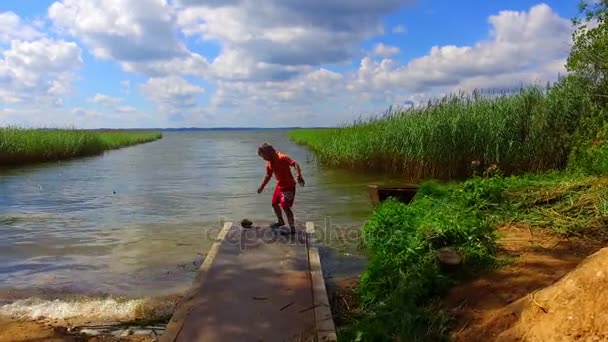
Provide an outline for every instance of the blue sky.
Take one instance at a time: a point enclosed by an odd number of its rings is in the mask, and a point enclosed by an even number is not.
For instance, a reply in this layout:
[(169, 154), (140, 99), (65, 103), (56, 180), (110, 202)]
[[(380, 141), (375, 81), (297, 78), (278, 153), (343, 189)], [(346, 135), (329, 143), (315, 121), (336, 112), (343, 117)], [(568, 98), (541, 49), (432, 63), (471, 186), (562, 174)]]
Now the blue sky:
[(265, 126), (270, 127), (335, 125), (363, 115), (372, 115), (390, 106), (411, 102), (419, 103), (452, 91), (514, 86), (518, 84), (547, 83), (565, 71), (563, 65), (571, 44), (571, 19), (577, 12), (576, 1), (477, 0), (462, 2), (423, 0), (269, 0), (76, 0), (40, 1), (3, 0), (0, 5), (0, 125), (101, 127)]

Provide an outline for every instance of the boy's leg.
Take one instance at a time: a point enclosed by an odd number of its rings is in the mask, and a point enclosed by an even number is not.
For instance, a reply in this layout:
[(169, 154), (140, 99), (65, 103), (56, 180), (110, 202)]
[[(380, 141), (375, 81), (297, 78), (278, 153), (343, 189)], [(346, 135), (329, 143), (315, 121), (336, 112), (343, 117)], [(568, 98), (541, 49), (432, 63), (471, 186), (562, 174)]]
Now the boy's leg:
[(281, 197), (280, 205), (287, 217), (291, 235), (292, 234), (295, 233), (295, 223), (294, 214), (291, 208), (292, 208), (295, 198), (295, 188), (293, 189), (282, 190)]
[(282, 215), (282, 211), (280, 206), (281, 200), (281, 193), (279, 188), (277, 187), (273, 195), (272, 202), (272, 206), (275, 214), (277, 218), (277, 223), (276, 223), (270, 226), (275, 227), (283, 226), (284, 224), (284, 220)]
[(291, 231), (294, 232), (295, 232), (295, 223), (294, 214), (291, 208), (283, 208), (284, 211), (287, 217), (288, 223)]
[(276, 204), (277, 205), (273, 204), (273, 209), (277, 218), (277, 225), (281, 225), (280, 226), (284, 225), (284, 220), (282, 216), (282, 213), (280, 205)]

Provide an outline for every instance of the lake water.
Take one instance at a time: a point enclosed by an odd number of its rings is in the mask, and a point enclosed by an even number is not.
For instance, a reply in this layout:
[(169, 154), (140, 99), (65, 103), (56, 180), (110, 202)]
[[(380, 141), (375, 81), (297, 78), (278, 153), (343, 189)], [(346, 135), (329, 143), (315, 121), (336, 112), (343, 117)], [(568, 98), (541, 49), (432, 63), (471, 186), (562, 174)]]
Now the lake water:
[[(318, 228), (336, 232), (345, 230), (356, 232), (371, 211), (366, 184), (383, 180), (344, 171), (328, 170), (316, 166), (313, 154), (288, 140), (287, 131), (211, 131), (207, 132), (169, 132), (159, 141), (108, 152), (104, 155), (56, 163), (0, 170), (0, 304), (4, 301), (4, 311), (36, 306), (40, 316), (45, 314), (40, 302), (32, 302), (32, 297), (44, 294), (49, 300), (65, 294), (126, 296), (132, 298), (146, 298), (178, 294), (188, 288), (223, 219), (236, 222), (246, 217), (255, 222), (274, 220), (270, 204), (274, 179), (263, 194), (258, 195), (256, 191), (264, 175), (265, 162), (257, 156), (257, 144), (268, 141), (301, 163), (307, 184), (305, 188), (298, 188), (294, 210), (298, 222), (315, 221)], [(354, 265), (330, 251), (325, 253), (324, 263), (329, 272), (348, 272)], [(350, 234), (350, 244), (325, 237), (328, 245), (349, 251), (356, 243), (356, 235)], [(29, 300), (16, 309), (15, 300)]]

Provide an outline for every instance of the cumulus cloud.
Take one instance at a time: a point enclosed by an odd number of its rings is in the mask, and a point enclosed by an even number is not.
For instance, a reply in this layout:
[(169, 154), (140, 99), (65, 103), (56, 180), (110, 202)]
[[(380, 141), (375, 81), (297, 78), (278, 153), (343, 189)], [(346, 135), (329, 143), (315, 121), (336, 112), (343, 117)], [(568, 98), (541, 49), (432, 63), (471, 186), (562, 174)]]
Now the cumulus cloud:
[(24, 22), (19, 16), (12, 12), (0, 12), (0, 43), (8, 43), (12, 40), (32, 40), (44, 36), (32, 26)]
[[(144, 75), (147, 81), (139, 85), (125, 81), (119, 87), (124, 94), (136, 89), (157, 107), (156, 116), (147, 116), (121, 98), (99, 93), (89, 99), (94, 109), (80, 108), (66, 114), (70, 119), (89, 124), (111, 118), (132, 124), (145, 119), (160, 125), (174, 119), (183, 122), (224, 125), (316, 125), (335, 124), (367, 112), (374, 112), (395, 103), (417, 103), (455, 89), (468, 90), (479, 87), (503, 87), (553, 79), (561, 72), (570, 47), (572, 29), (569, 20), (560, 17), (549, 6), (541, 4), (524, 11), (503, 11), (489, 17), (487, 39), (464, 46), (449, 45), (432, 47), (426, 54), (408, 61), (397, 58), (401, 47), (378, 43), (368, 52), (361, 49), (363, 42), (380, 38), (386, 33), (400, 34), (408, 31), (404, 25), (385, 27), (384, 17), (415, 0), (138, 0), (56, 0), (47, 12), (58, 39), (50, 39), (43, 33), (44, 25), (33, 26), (10, 12), (0, 13), (0, 104), (18, 104), (45, 100), (50, 108), (61, 104), (64, 96), (70, 92), (75, 70), (82, 64), (80, 48), (66, 37), (75, 38), (97, 58), (114, 61), (126, 72)], [(220, 45), (217, 54), (206, 56), (198, 54), (201, 42)], [(204, 79), (214, 90), (208, 104), (203, 102), (205, 89), (196, 84), (196, 79)], [(14, 110), (2, 110), (1, 118), (15, 117)], [(338, 72), (330, 70), (337, 64), (341, 64)]]
[(64, 29), (72, 35), (81, 38), (91, 49), (96, 56), (102, 58), (112, 58), (123, 61), (158, 60), (177, 56), (186, 52), (184, 44), (178, 40), (174, 32), (171, 9), (164, 0), (141, 0), (137, 1), (121, 0), (64, 0), (53, 3), (49, 9), (49, 16), (58, 27)]
[(382, 20), (385, 15), (413, 1), (410, 0), (380, 0), (376, 1), (358, 0), (312, 0), (308, 1), (292, 0), (240, 0), (222, 1), (182, 0), (178, 16), (178, 22), (184, 33), (189, 36), (198, 36), (204, 40), (214, 40), (222, 45), (222, 53), (211, 66), (213, 73), (221, 78), (234, 78), (241, 79), (245, 77), (261, 80), (276, 80), (287, 79), (309, 71), (307, 67), (317, 67), (324, 64), (346, 61), (358, 55), (360, 41), (382, 33)]
[(179, 37), (173, 7), (165, 0), (63, 0), (53, 3), (48, 11), (49, 17), (58, 28), (83, 41), (97, 58), (119, 61), (125, 71), (142, 73), (156, 76), (177, 73), (190, 73), (199, 72), (205, 67), (206, 61), (202, 56), (190, 52), (186, 45)]
[(108, 95), (97, 93), (94, 97), (90, 98), (89, 101), (90, 102), (103, 105), (106, 106), (114, 106), (121, 103), (124, 100), (121, 98), (113, 97)]
[[(545, 64), (560, 60), (564, 61), (570, 49), (572, 28), (569, 20), (560, 17), (548, 5), (542, 4), (532, 7), (528, 12), (503, 11), (496, 15), (490, 16), (489, 21), (491, 26), (490, 39), (483, 41), (471, 46), (433, 46), (428, 55), (414, 59), (405, 65), (401, 65), (389, 59), (376, 62), (368, 58), (362, 60), (358, 73), (357, 81), (352, 85), (353, 89), (383, 88), (392, 86), (413, 92), (423, 92), (435, 87), (453, 87), (463, 83), (468, 79), (480, 79), (484, 77), (497, 77), (501, 75), (509, 75), (518, 76), (527, 71), (542, 69)], [(465, 84), (471, 84), (475, 82), (469, 81)]]
[(291, 106), (301, 104), (319, 103), (329, 100), (335, 95), (343, 94), (343, 75), (326, 69), (320, 69), (297, 77), (288, 82), (282, 81), (268, 81), (259, 83), (247, 82), (219, 82), (217, 90), (212, 100), (212, 104), (216, 107), (233, 107), (253, 108), (257, 107), (276, 108), (286, 105)]
[(58, 97), (68, 94), (70, 90), (74, 72), (82, 63), (81, 50), (75, 43), (62, 40), (43, 38), (41, 39), (27, 42), (25, 41), (13, 40), (9, 49), (2, 53), (3, 57), (0, 61), (0, 102), (11, 103), (20, 103), (42, 101), (46, 101), (50, 103), (59, 103)]
[[(138, 113), (137, 108), (129, 105), (124, 105), (124, 98), (109, 96), (109, 95), (97, 93), (94, 97), (88, 99), (89, 102), (100, 105), (103, 110), (107, 113), (111, 113), (132, 114)], [(77, 110), (83, 110), (85, 109), (79, 108)]]
[(206, 58), (198, 54), (189, 52), (182, 56), (161, 60), (141, 62), (142, 61), (130, 62), (123, 62), (122, 64), (123, 70), (127, 72), (140, 73), (146, 75), (157, 77), (161, 77), (169, 75), (191, 75), (201, 77), (208, 77), (208, 63)]
[(140, 86), (141, 93), (150, 100), (158, 105), (161, 111), (170, 114), (179, 114), (188, 109), (195, 107), (198, 102), (198, 96), (204, 92), (204, 89), (187, 81), (181, 77), (173, 76), (159, 78), (151, 78), (145, 83)]
[(377, 56), (385, 57), (389, 57), (397, 54), (401, 52), (400, 48), (396, 46), (387, 45), (383, 43), (379, 43), (377, 44), (376, 44), (373, 50), (373, 54)]
[(116, 106), (116, 111), (120, 113), (124, 113), (127, 114), (132, 113), (136, 113), (137, 111), (138, 110), (134, 107), (130, 106), (118, 106), (117, 108)]
[[(572, 29), (569, 21), (559, 16), (548, 5), (537, 5), (526, 11), (503, 11), (488, 18), (490, 28), (487, 39), (468, 46), (437, 46), (432, 48), (428, 54), (405, 63), (389, 58), (374, 60), (371, 55), (362, 58), (359, 66), (355, 72), (338, 73), (316, 68), (299, 73), (291, 79), (259, 82), (221, 82), (212, 102), (219, 108), (228, 107), (234, 112), (241, 110), (247, 114), (247, 108), (265, 108), (265, 112), (272, 112), (274, 117), (282, 117), (283, 113), (293, 111), (300, 113), (298, 117), (302, 122), (327, 123), (334, 124), (367, 111), (373, 112), (390, 104), (420, 103), (454, 90), (470, 90), (481, 87), (496, 88), (524, 85), (555, 80), (559, 72), (564, 72), (564, 61), (569, 52)], [(373, 52), (385, 52), (387, 46), (377, 45)], [(311, 115), (321, 113), (316, 117), (308, 118), (304, 113)], [(323, 103), (322, 108), (316, 108), (315, 103)], [(540, 48), (544, 53), (538, 54)]]

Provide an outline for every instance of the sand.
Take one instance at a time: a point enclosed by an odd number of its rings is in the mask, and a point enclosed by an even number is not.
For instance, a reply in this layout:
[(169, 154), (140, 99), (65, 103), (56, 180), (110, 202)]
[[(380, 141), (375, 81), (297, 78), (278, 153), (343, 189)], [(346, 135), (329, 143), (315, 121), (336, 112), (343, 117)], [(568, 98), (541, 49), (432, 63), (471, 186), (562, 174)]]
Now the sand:
[(76, 333), (69, 333), (67, 327), (60, 324), (53, 324), (42, 321), (35, 321), (21, 320), (4, 317), (0, 317), (0, 342), (94, 342), (152, 342), (156, 339), (144, 336), (129, 336), (120, 338), (109, 335), (101, 336), (88, 336)]
[(599, 250), (606, 245), (597, 241), (578, 239), (562, 239), (523, 227), (505, 227), (500, 230), (506, 236), (500, 241), (504, 254), (514, 258), (509, 265), (483, 275), (469, 282), (456, 287), (451, 291), (445, 302), (455, 315), (457, 322), (452, 334), (454, 341), (591, 341), (608, 341), (608, 271), (608, 249)]

